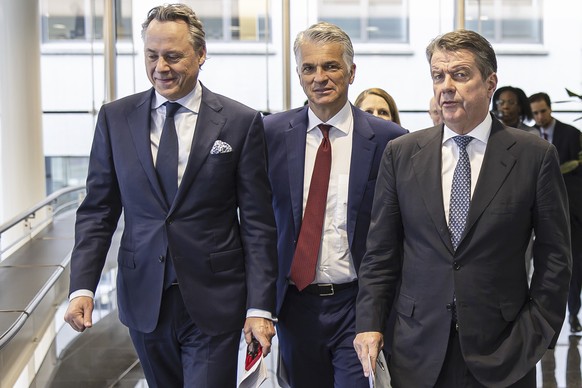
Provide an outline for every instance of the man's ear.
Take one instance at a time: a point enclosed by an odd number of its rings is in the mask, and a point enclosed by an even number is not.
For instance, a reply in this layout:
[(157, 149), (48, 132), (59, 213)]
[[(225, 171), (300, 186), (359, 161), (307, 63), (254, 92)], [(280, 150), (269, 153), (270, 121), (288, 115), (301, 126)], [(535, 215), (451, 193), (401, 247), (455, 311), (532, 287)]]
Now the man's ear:
[(356, 65), (354, 64), (353, 63), (350, 69), (350, 77), (349, 84), (352, 84), (354, 82), (356, 70)]
[(497, 87), (498, 80), (497, 75), (496, 73), (492, 73), (488, 78), (486, 82), (487, 82), (488, 86), (488, 95), (490, 99), (492, 98), (495, 91)]

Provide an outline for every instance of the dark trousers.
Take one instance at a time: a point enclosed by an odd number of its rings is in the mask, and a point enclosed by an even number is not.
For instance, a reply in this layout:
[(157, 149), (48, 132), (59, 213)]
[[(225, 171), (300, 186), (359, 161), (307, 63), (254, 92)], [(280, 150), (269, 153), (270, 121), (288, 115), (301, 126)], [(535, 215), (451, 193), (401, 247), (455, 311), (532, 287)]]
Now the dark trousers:
[(202, 333), (192, 321), (187, 312), (178, 286), (171, 286), (164, 292), (158, 325), (152, 333), (144, 333), (130, 329), (130, 335), (139, 358), (148, 384), (149, 388), (186, 387), (206, 387), (210, 388), (219, 387), (236, 387), (238, 353), (241, 331), (218, 336), (209, 336)]
[(342, 387), (349, 388), (368, 387), (368, 381), (364, 374), (353, 345), (355, 335), (355, 301), (357, 293), (357, 285), (353, 287), (340, 291), (331, 296), (319, 296), (297, 291), (296, 287), (290, 286), (286, 294), (277, 325), (279, 340), (279, 350), (292, 388), (321, 388)]
[(572, 257), (572, 272), (568, 300), (568, 311), (570, 315), (577, 316), (580, 310), (581, 306), (582, 276), (582, 220), (576, 217), (577, 216), (571, 213), (570, 217), (571, 231)]
[[(462, 355), (458, 336), (455, 329), (451, 327), (451, 332), (444, 362), (440, 373), (434, 388), (485, 388), (487, 387), (478, 382), (469, 370)], [(532, 370), (521, 379), (507, 388), (536, 388), (536, 369), (534, 365)]]

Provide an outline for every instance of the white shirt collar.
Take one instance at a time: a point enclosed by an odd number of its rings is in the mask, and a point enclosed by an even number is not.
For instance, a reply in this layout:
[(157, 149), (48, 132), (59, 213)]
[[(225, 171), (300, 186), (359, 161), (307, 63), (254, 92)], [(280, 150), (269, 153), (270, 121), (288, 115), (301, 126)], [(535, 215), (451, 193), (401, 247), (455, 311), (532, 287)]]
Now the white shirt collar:
[[(179, 103), (184, 107), (194, 113), (198, 113), (200, 106), (202, 94), (202, 89), (199, 81), (197, 81), (195, 87), (190, 93), (183, 97), (173, 102)], [(155, 90), (155, 97), (152, 103), (152, 109), (156, 109), (169, 100), (164, 97)]]
[[(484, 120), (472, 130), (465, 135), (471, 136), (485, 144), (487, 144), (488, 139), (490, 135), (492, 123), (492, 119), (490, 114), (487, 114)], [(453, 137), (460, 135), (451, 129), (445, 124), (444, 126), (443, 139), (443, 143), (444, 143)]]
[(336, 128), (342, 132), (346, 135), (350, 133), (352, 118), (352, 114), (351, 105), (348, 100), (339, 112), (326, 122), (321, 121), (309, 107), (308, 112), (308, 121), (307, 132), (309, 132), (315, 128), (320, 124), (327, 124), (332, 126)]

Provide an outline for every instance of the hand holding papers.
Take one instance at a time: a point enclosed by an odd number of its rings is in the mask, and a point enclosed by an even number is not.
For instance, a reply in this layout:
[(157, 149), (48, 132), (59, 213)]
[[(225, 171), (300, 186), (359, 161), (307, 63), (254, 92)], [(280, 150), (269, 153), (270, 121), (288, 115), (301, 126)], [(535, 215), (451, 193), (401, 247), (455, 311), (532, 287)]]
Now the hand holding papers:
[(264, 359), (261, 345), (254, 337), (247, 347), (247, 352), (245, 360), (245, 370), (242, 378), (238, 388), (258, 388), (267, 378), (267, 367), (264, 361)]
[(375, 375), (371, 359), (370, 354), (368, 354), (368, 365), (370, 372), (368, 376), (369, 383), (369, 387), (371, 388), (375, 388)]

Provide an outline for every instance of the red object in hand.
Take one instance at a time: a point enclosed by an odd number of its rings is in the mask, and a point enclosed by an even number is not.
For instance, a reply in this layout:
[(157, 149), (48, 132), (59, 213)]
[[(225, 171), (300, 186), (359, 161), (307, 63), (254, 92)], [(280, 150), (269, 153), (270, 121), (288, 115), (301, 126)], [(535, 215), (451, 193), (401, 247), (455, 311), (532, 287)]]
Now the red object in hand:
[(253, 337), (252, 342), (248, 344), (245, 362), (245, 369), (246, 371), (250, 370), (255, 363), (262, 357), (262, 347), (260, 343)]

